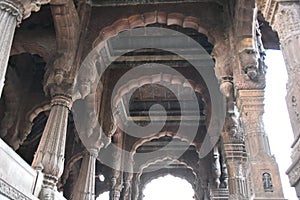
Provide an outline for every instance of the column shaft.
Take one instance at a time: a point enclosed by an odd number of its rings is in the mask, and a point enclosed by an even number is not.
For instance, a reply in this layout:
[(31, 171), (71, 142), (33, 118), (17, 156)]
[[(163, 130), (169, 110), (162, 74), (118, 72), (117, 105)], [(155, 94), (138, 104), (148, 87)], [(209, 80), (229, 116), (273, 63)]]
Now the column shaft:
[(41, 166), (45, 175), (44, 181), (43, 188), (40, 195), (42, 199), (53, 199), (57, 181), (62, 174), (64, 166), (64, 159), (66, 138), (68, 115), (71, 104), (71, 99), (63, 96), (55, 96), (52, 100), (52, 105), (49, 116), (42, 137), (37, 150), (35, 154), (32, 166), (36, 168)]
[(243, 127), (245, 132), (245, 139), (248, 156), (250, 160), (254, 159), (258, 156), (270, 156), (270, 151), (269, 144), (267, 136), (265, 132), (263, 120), (264, 106), (264, 90), (239, 90), (239, 98), (238, 102), (241, 109), (241, 119), (243, 123)]
[(247, 156), (246, 154), (244, 142), (243, 135), (240, 125), (234, 113), (230, 113), (226, 118), (225, 122), (224, 131), (222, 134), (223, 156), (226, 161), (228, 177), (228, 181), (229, 199), (235, 200), (239, 200), (248, 199), (248, 193), (245, 168), (247, 160)]
[(90, 153), (86, 153), (83, 158), (81, 165), (81, 167), (78, 179), (76, 183), (75, 188), (72, 199), (75, 200), (94, 200), (95, 198), (95, 176), (96, 156), (98, 155), (91, 155)]
[(18, 8), (14, 7), (13, 5), (6, 2), (0, 2), (0, 34), (1, 32), (0, 41), (0, 99), (4, 85), (6, 72), (11, 48), (14, 34), (17, 23), (17, 16), (19, 16), (19, 12)]
[(123, 175), (122, 166), (123, 160), (122, 156), (123, 138), (122, 132), (119, 130), (118, 130), (113, 137), (114, 137), (114, 142), (116, 146), (113, 153), (113, 169), (112, 186), (110, 196), (110, 200), (118, 200), (120, 199), (123, 186)]

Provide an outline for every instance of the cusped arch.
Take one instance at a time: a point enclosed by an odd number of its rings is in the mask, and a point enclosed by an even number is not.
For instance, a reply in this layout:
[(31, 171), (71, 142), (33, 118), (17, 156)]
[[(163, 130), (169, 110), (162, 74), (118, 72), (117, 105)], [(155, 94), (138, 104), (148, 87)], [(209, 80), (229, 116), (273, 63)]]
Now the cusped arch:
[(48, 47), (44, 46), (38, 42), (36, 41), (22, 41), (22, 43), (18, 42), (12, 46), (11, 53), (10, 51), (10, 56), (16, 55), (24, 53), (36, 54), (43, 58), (46, 63), (49, 63), (52, 57), (54, 56), (55, 52), (54, 53), (55, 47)]
[(148, 25), (155, 24), (173, 25), (177, 25), (184, 28), (190, 28), (195, 30), (200, 33), (205, 35), (211, 43), (214, 43), (215, 39), (208, 31), (208, 30), (204, 28), (197, 17), (184, 15), (184, 14), (176, 12), (177, 13), (170, 13), (158, 11), (154, 11), (152, 12), (148, 12), (140, 14), (136, 14), (129, 17), (120, 19), (116, 21), (111, 25), (106, 27), (101, 30), (98, 36), (93, 43), (93, 47), (99, 46), (103, 48), (105, 41), (123, 31), (132, 29), (140, 27), (144, 27)]
[(148, 168), (149, 166), (154, 165), (160, 163), (167, 162), (171, 162), (185, 166), (185, 168), (189, 169), (193, 171), (196, 177), (196, 172), (195, 174), (193, 166), (190, 166), (190, 163), (186, 162), (186, 160), (178, 160), (178, 158), (168, 155), (166, 156), (156, 157), (156, 158), (148, 160), (147, 162), (140, 166), (140, 171), (141, 169), (140, 177), (143, 173), (144, 169)]
[[(144, 190), (146, 185), (150, 183), (151, 181), (163, 176), (170, 175), (186, 180), (193, 188), (194, 190), (194, 186), (196, 179), (197, 181), (197, 175), (193, 169), (188, 167), (185, 164), (184, 166), (186, 167), (182, 169), (190, 170), (189, 171), (194, 178), (194, 180), (191, 180), (187, 177), (175, 172), (169, 171), (165, 171), (156, 173), (152, 173), (150, 178), (143, 182), (143, 184), (141, 186), (141, 191), (143, 191)], [(176, 163), (181, 164), (183, 164), (184, 163), (178, 162)], [(143, 174), (141, 172), (139, 179)]]
[(142, 76), (136, 79), (134, 79), (130, 81), (126, 84), (119, 88), (114, 98), (113, 99), (113, 103), (114, 107), (117, 107), (121, 100), (124, 95), (137, 88), (139, 88), (145, 85), (150, 84), (158, 84), (163, 82), (168, 83), (172, 85), (178, 85), (182, 87), (183, 88), (189, 88), (193, 90), (193, 91), (202, 95), (205, 99), (204, 99), (204, 103), (207, 103), (209, 99), (206, 96), (206, 99), (205, 97), (207, 93), (207, 89), (204, 87), (196, 83), (195, 81), (186, 79), (183, 77), (170, 74), (155, 74), (151, 75), (148, 75)]
[(25, 120), (24, 127), (21, 138), (24, 139), (20, 142), (23, 142), (27, 137), (30, 133), (32, 129), (34, 120), (40, 113), (45, 112), (50, 110), (51, 106), (52, 105), (48, 102), (44, 102), (34, 108), (28, 112), (27, 113), (25, 116)]
[(133, 155), (133, 157), (137, 150), (137, 149), (147, 142), (149, 142), (155, 139), (159, 139), (166, 136), (172, 137), (174, 139), (178, 139), (183, 142), (190, 143), (189, 145), (192, 146), (197, 147), (197, 145), (195, 143), (191, 143), (189, 142), (189, 138), (184, 138), (184, 135), (179, 135), (176, 133), (169, 131), (164, 131), (146, 138), (141, 138), (132, 145), (131, 151)]

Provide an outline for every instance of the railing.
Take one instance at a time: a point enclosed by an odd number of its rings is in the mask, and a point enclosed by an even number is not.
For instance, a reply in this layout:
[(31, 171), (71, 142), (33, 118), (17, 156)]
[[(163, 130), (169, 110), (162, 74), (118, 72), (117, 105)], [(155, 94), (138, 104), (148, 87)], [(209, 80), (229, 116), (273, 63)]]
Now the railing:
[(38, 193), (42, 183), (41, 178), (42, 175), (35, 170), (29, 165), (13, 150), (0, 138), (0, 199), (32, 200), (36, 200), (36, 197)]

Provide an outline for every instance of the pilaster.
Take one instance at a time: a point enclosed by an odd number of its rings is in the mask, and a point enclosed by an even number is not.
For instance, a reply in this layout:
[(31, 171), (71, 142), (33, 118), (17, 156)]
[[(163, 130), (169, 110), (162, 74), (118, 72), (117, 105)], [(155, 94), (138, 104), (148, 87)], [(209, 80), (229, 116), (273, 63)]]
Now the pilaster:
[(51, 104), (51, 108), (49, 116), (41, 139), (37, 150), (34, 156), (34, 159), (32, 165), (35, 168), (42, 168), (44, 175), (43, 187), (39, 197), (43, 200), (50, 200), (55, 199), (56, 184), (58, 180), (62, 174), (64, 166), (64, 158), (65, 150), (66, 136), (68, 117), (69, 111), (71, 107), (72, 101), (68, 96), (58, 95), (53, 97)]

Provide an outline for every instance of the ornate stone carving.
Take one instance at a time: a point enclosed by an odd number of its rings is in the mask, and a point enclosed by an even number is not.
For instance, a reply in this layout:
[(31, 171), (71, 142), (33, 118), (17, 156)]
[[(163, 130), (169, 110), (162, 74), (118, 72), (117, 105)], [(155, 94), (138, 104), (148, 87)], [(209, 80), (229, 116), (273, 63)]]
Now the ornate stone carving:
[(257, 77), (258, 73), (257, 71), (258, 65), (258, 52), (254, 49), (246, 48), (248, 49), (243, 49), (243, 50), (239, 52), (239, 56), (241, 64), (242, 70), (248, 75), (251, 80), (253, 80)]
[[(228, 37), (222, 35), (218, 35), (216, 32), (215, 37), (217, 41), (214, 47), (212, 54), (212, 56), (215, 60), (216, 71), (216, 75), (219, 80), (225, 77), (232, 77), (233, 73), (232, 65), (232, 61), (233, 57), (231, 53), (232, 52), (231, 49)], [(219, 29), (218, 33), (222, 32)]]
[(300, 5), (299, 1), (293, 1), (295, 2), (289, 1), (285, 1), (287, 2), (282, 1), (284, 2), (278, 2), (277, 4), (276, 15), (275, 13), (274, 21), (272, 21), (274, 28), (278, 33), (280, 37), (280, 40), (284, 42), (289, 38), (300, 34), (300, 15), (299, 8), (300, 10)]
[(12, 187), (7, 183), (0, 179), (0, 194), (2, 194), (7, 197), (11, 199), (22, 200), (29, 200), (32, 198), (27, 197), (22, 193), (16, 189)]
[(111, 191), (110, 195), (112, 200), (119, 200), (123, 186), (123, 171), (121, 170), (123, 162), (122, 153), (123, 142), (122, 138), (122, 134), (121, 130), (118, 129), (118, 130), (114, 136), (113, 137), (113, 141), (117, 147), (113, 153), (113, 175), (111, 181), (112, 184)]
[[(51, 9), (53, 17), (55, 27), (56, 31), (57, 45), (57, 51), (55, 61), (48, 67), (46, 79), (45, 91), (53, 96), (58, 93), (59, 88), (62, 88), (62, 91), (66, 90), (67, 87), (72, 88), (74, 83), (75, 73), (77, 67), (74, 61), (77, 50), (77, 46), (79, 39), (79, 20), (77, 12), (73, 1), (69, 0), (65, 1), (51, 1)], [(72, 90), (68, 93), (72, 94)], [(73, 68), (73, 74), (71, 71)], [(53, 90), (52, 88), (56, 88)]]
[(31, 14), (32, 11), (35, 12), (39, 11), (41, 6), (41, 5), (46, 4), (50, 2), (50, 0), (2, 0), (0, 3), (0, 9), (11, 14), (12, 16), (16, 17), (18, 24), (21, 23), (22, 19), (28, 18)]
[(291, 167), (287, 170), (287, 174), (288, 174), (291, 186), (296, 186), (297, 182), (299, 181), (300, 173), (300, 164), (299, 160), (294, 160), (294, 162)]
[(51, 109), (50, 114), (39, 145), (33, 160), (32, 166), (36, 167), (41, 165), (43, 168), (43, 172), (45, 175), (42, 192), (41, 193), (46, 200), (50, 196), (54, 196), (55, 185), (58, 179), (62, 174), (64, 166), (64, 157), (67, 127), (68, 115), (72, 102), (70, 98), (65, 96), (55, 96), (52, 100), (51, 105)]
[(214, 146), (213, 157), (212, 172), (213, 172), (214, 184), (215, 188), (219, 188), (221, 182), (220, 181), (221, 173), (220, 156), (218, 149), (218, 146), (216, 146), (215, 148)]
[(8, 1), (1, 1), (0, 4), (0, 10), (5, 12), (15, 17), (18, 23), (20, 23), (22, 19), (22, 14), (18, 6), (13, 3), (14, 2)]
[(131, 199), (132, 191), (132, 187), (133, 171), (132, 173), (133, 169), (133, 160), (132, 156), (130, 156), (131, 158), (126, 159), (125, 163), (126, 167), (126, 169), (129, 171), (125, 173), (124, 178), (124, 190), (123, 188), (124, 194), (124, 199)]
[(231, 113), (233, 114), (228, 114), (227, 118), (226, 118), (224, 127), (226, 134), (225, 136), (223, 133), (223, 139), (224, 143), (229, 144), (237, 143), (238, 144), (243, 144), (244, 142), (244, 136), (239, 122), (236, 117), (235, 113)]
[(221, 166), (222, 164), (221, 169), (221, 173), (222, 171), (221, 178), (221, 183), (220, 188), (228, 188), (228, 173), (227, 166), (225, 162), (225, 160), (223, 157), (222, 161)]

